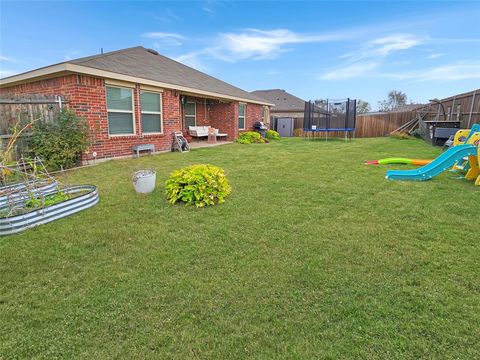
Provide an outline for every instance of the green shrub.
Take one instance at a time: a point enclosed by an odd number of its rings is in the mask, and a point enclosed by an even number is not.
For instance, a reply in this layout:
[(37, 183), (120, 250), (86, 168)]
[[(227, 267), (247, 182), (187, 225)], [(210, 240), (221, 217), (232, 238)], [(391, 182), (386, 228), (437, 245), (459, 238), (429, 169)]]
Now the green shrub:
[(303, 129), (299, 128), (295, 128), (293, 134), (294, 132), (294, 137), (302, 137), (303, 135)]
[(265, 136), (267, 139), (274, 140), (279, 140), (280, 138), (279, 133), (277, 131), (271, 130), (267, 130)]
[(409, 134), (401, 132), (394, 132), (390, 134), (390, 137), (395, 139), (404, 140), (412, 139), (412, 138)]
[(178, 201), (182, 201), (187, 205), (194, 205), (197, 207), (201, 207), (223, 203), (225, 199), (231, 192), (231, 188), (228, 182), (223, 169), (212, 165), (203, 164), (193, 165), (174, 171), (166, 182), (165, 187), (166, 196), (169, 203), (174, 204)]
[(239, 137), (236, 140), (237, 143), (245, 144), (258, 143), (264, 143), (265, 141), (258, 132), (248, 131), (250, 132), (245, 132), (241, 133)]
[(68, 109), (64, 109), (57, 113), (53, 122), (49, 123), (39, 121), (33, 124), (32, 129), (31, 146), (31, 150), (34, 156), (37, 156), (43, 159), (46, 167), (52, 169), (68, 168), (76, 165), (80, 155), (88, 149), (89, 143), (89, 129), (87, 121), (83, 118), (77, 117), (73, 111)]

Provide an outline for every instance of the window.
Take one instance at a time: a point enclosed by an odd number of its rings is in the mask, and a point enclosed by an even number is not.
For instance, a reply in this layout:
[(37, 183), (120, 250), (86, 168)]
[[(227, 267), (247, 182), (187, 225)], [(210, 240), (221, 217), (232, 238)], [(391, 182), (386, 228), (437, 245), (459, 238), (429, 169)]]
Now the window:
[(142, 91), (140, 95), (141, 111), (142, 133), (162, 133), (162, 101), (160, 93)]
[(107, 86), (106, 89), (107, 104), (108, 120), (108, 130), (110, 135), (119, 135), (128, 134), (130, 135), (135, 133), (134, 128), (133, 101), (133, 90), (128, 88), (124, 88)]
[(187, 130), (189, 126), (196, 126), (196, 103), (194, 102), (187, 102), (185, 105), (185, 125)]
[(239, 104), (238, 107), (238, 129), (245, 129), (246, 108), (246, 104)]

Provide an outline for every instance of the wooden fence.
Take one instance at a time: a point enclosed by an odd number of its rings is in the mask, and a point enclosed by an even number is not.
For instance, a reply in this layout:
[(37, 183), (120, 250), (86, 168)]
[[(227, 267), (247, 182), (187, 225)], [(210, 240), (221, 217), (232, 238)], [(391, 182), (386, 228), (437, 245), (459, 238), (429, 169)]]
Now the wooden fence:
[[(28, 95), (20, 97), (4, 97), (0, 98), (0, 149), (4, 149), (6, 145), (11, 137), (11, 129), (16, 125), (25, 125), (29, 122), (35, 119), (42, 119), (40, 121), (53, 122), (55, 118), (55, 113), (69, 102), (59, 96)], [(19, 158), (23, 154), (28, 152), (28, 141), (30, 134), (24, 133), (17, 141), (14, 148), (14, 154), (15, 158)]]
[(433, 100), (428, 104), (421, 108), (417, 109), (417, 111), (426, 113), (423, 119), (425, 121), (431, 120), (440, 121), (460, 121), (462, 128), (469, 128), (474, 124), (480, 124), (480, 89), (478, 89), (467, 93), (464, 93), (439, 100)]
[(434, 100), (425, 105), (420, 105), (412, 110), (406, 111), (375, 113), (357, 115), (356, 130), (356, 137), (377, 137), (386, 136), (403, 125), (414, 119), (419, 118), (425, 121), (431, 120), (440, 121), (460, 121), (462, 128), (469, 128), (475, 123), (480, 124), (480, 89), (465, 93), (460, 94), (440, 100)]
[(414, 118), (416, 114), (409, 111), (407, 112), (393, 112), (383, 113), (365, 114), (357, 115), (355, 136), (359, 138), (378, 137), (386, 136), (401, 126), (405, 124)]
[(55, 112), (69, 101), (64, 100), (59, 96), (30, 95), (22, 97), (0, 98), (0, 135), (8, 135), (10, 129), (14, 124), (20, 120), (25, 122), (40, 118), (43, 121), (49, 122), (54, 121)]
[[(389, 135), (394, 130), (410, 121), (416, 115), (411, 112), (390, 112), (388, 113), (383, 113), (365, 114), (357, 115), (355, 137), (359, 138), (374, 137), (381, 137)], [(327, 135), (330, 137), (335, 137), (344, 138), (344, 132), (331, 132)], [(317, 133), (313, 134), (309, 134), (309, 136), (320, 137), (324, 137), (325, 133)], [(301, 135), (299, 132), (297, 135)]]

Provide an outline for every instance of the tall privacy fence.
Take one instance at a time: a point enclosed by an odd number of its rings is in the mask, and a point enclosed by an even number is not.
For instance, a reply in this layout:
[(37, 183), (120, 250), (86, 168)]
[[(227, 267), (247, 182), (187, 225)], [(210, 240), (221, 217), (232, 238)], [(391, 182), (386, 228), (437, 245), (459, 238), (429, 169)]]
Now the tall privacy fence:
[[(427, 104), (418, 106), (406, 111), (399, 110), (391, 112), (373, 113), (358, 115), (357, 122), (356, 137), (372, 137), (385, 136), (406, 125), (404, 129), (411, 128), (415, 128), (415, 121), (421, 124), (427, 121), (458, 121), (460, 124), (460, 128), (469, 128), (474, 124), (480, 124), (480, 88), (473, 91), (438, 100), (432, 100)], [(413, 126), (408, 126), (410, 122)]]
[[(412, 119), (412, 114), (409, 112), (390, 112), (387, 113), (358, 114), (356, 118), (355, 131), (355, 137), (359, 138), (370, 137), (380, 137), (389, 135), (392, 132)], [(295, 131), (294, 132), (296, 136), (302, 136), (304, 124), (304, 118), (295, 118), (294, 127)], [(330, 137), (343, 137), (344, 133), (331, 133)], [(318, 137), (324, 136), (321, 134), (317, 134)]]
[[(384, 112), (361, 114), (357, 114), (355, 137), (359, 138), (372, 137), (379, 137), (386, 136), (399, 129), (414, 129), (418, 124), (427, 121), (459, 121), (461, 128), (469, 128), (474, 124), (480, 124), (480, 89), (438, 100), (431, 100), (428, 104), (415, 106), (409, 106), (392, 111)], [(305, 127), (303, 118), (296, 118), (294, 126), (296, 136), (301, 136), (301, 129)]]
[(387, 136), (388, 135), (403, 125), (411, 121), (415, 115), (410, 112), (390, 112), (380, 113), (362, 114), (357, 116), (355, 136), (358, 138), (377, 137)]
[[(47, 122), (53, 122), (55, 118), (55, 113), (59, 111), (68, 101), (59, 96), (31, 95), (17, 97), (0, 97), (0, 149), (4, 149), (6, 145), (12, 136), (12, 128), (19, 124), (25, 124), (36, 119)], [(15, 144), (14, 152), (14, 156), (17, 160), (23, 154), (28, 153), (28, 140), (30, 135), (27, 131), (19, 138)]]

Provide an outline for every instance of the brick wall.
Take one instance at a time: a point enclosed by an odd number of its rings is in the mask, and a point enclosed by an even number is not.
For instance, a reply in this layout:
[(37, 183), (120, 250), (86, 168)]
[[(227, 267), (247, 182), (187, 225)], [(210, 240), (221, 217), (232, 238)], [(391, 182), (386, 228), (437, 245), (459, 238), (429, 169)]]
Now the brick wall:
[(255, 104), (248, 103), (246, 107), (246, 119), (245, 130), (238, 130), (238, 102), (232, 102), (228, 103), (220, 102), (211, 106), (210, 115), (210, 125), (221, 130), (220, 132), (228, 134), (228, 139), (232, 140), (238, 137), (239, 132), (254, 130), (253, 126), (255, 122), (262, 121), (263, 111), (263, 106)]
[(226, 102), (217, 102), (211, 105), (209, 113), (210, 121), (210, 125), (218, 129), (220, 133), (224, 133), (228, 134), (227, 140), (231, 141), (235, 139), (237, 135), (236, 130), (236, 103), (234, 102), (224, 103)]
[(33, 94), (52, 95), (59, 95), (69, 100), (68, 104), (78, 115), (88, 119), (91, 131), (92, 143), (86, 158), (91, 159), (92, 153), (96, 151), (98, 159), (132, 154), (132, 146), (140, 144), (151, 143), (155, 145), (156, 150), (170, 150), (172, 139), (172, 132), (180, 130), (180, 117), (179, 96), (174, 94), (173, 90), (165, 89), (162, 95), (163, 127), (163, 134), (154, 134), (150, 135), (141, 133), (141, 110), (139, 104), (140, 89), (138, 84), (134, 89), (135, 121), (135, 135), (109, 136), (108, 131), (108, 122), (104, 79), (74, 74), (0, 89), (0, 96), (17, 96)]
[(263, 121), (263, 107), (262, 105), (252, 104), (247, 104), (246, 111), (246, 131), (250, 131), (253, 130), (254, 123), (258, 121)]
[[(140, 87), (137, 83), (134, 89), (134, 101), (135, 135), (120, 135), (112, 136), (108, 134), (108, 122), (106, 104), (106, 93), (104, 79), (88, 76), (72, 74), (58, 77), (0, 89), (0, 96), (22, 96), (31, 94), (50, 95), (59, 95), (69, 100), (68, 106), (73, 109), (78, 115), (87, 119), (91, 130), (91, 146), (84, 158), (93, 159), (92, 153), (97, 152), (97, 159), (128, 155), (132, 154), (132, 146), (140, 144), (152, 143), (158, 151), (170, 149), (172, 141), (172, 132), (183, 129), (184, 119), (180, 104), (180, 96), (174, 90), (164, 89), (162, 96), (163, 126), (163, 134), (141, 134), (141, 111), (139, 103)], [(238, 135), (239, 131), (237, 127), (238, 102), (225, 102), (217, 100), (189, 97), (188, 101), (195, 101), (196, 105), (197, 125), (210, 125), (229, 135), (227, 140), (234, 140)], [(246, 130), (252, 130), (254, 122), (262, 119), (262, 105), (247, 104)]]

